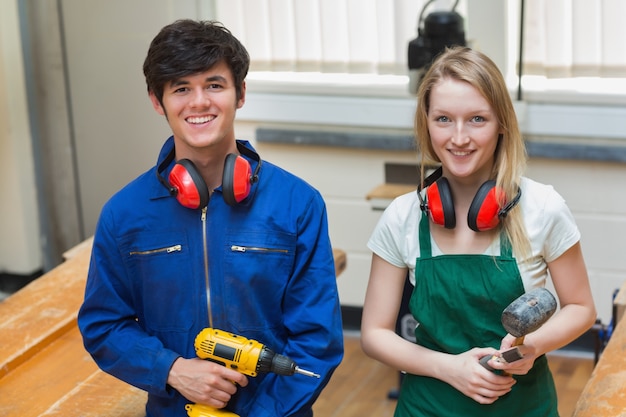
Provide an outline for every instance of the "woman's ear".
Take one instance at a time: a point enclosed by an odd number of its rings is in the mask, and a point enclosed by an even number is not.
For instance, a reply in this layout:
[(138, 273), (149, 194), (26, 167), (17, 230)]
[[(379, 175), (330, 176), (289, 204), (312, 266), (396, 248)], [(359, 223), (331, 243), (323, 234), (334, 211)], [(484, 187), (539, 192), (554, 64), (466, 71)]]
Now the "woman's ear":
[(165, 110), (160, 102), (154, 93), (155, 92), (150, 91), (149, 93), (149, 97), (151, 101), (153, 106), (157, 113), (164, 116), (166, 115)]

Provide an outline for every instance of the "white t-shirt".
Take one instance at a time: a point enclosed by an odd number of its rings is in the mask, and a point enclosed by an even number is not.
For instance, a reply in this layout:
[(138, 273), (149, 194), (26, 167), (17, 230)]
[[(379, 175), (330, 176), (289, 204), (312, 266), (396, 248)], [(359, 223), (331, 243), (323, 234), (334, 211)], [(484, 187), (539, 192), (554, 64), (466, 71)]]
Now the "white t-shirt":
[[(519, 203), (527, 233), (531, 244), (532, 255), (527, 262), (517, 262), (526, 291), (536, 287), (544, 287), (548, 276), (547, 263), (556, 259), (580, 240), (580, 233), (573, 217), (563, 198), (556, 192), (552, 186), (539, 183), (523, 176), (520, 185), (522, 195)], [(420, 254), (419, 245), (419, 223), (422, 213), (416, 191), (397, 197), (384, 211), (367, 244), (368, 248), (392, 265), (402, 268), (408, 267), (411, 282), (415, 284), (415, 263)], [(500, 249), (499, 235), (496, 237), (484, 254), (489, 255), (499, 255)], [(431, 236), (432, 256), (438, 256), (443, 254)]]

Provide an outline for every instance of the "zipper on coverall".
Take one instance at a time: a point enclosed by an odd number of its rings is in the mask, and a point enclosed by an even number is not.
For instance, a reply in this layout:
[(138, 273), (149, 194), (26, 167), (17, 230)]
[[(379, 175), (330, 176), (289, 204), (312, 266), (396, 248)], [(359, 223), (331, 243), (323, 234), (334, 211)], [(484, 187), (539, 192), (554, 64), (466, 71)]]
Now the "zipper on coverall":
[(209, 327), (213, 329), (213, 320), (211, 306), (211, 295), (210, 284), (209, 263), (208, 257), (207, 236), (207, 211), (208, 205), (202, 209), (201, 219), (202, 225), (203, 243), (204, 265), (204, 270), (206, 291), (207, 305), (209, 323)]

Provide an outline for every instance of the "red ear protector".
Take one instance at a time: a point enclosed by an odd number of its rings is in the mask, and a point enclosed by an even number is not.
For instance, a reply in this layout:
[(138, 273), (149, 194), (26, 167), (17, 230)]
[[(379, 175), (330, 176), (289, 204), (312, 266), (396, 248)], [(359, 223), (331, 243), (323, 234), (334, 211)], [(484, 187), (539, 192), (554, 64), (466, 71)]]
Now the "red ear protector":
[(200, 174), (198, 172), (196, 167), (190, 159), (182, 159), (176, 162), (169, 175), (169, 180), (167, 186), (171, 194), (175, 196), (181, 205), (185, 207), (195, 209), (205, 207), (209, 201), (209, 190)]
[[(188, 208), (195, 209), (207, 207), (210, 197), (209, 189), (192, 161), (185, 159), (178, 160), (170, 172), (167, 180), (160, 174), (171, 162), (175, 156), (174, 148), (167, 157), (162, 161), (157, 170), (157, 175), (160, 182), (167, 188), (171, 195), (175, 196), (181, 205)], [(225, 159), (222, 182), (222, 193), (227, 204), (234, 206), (246, 199), (250, 193), (252, 184), (258, 181), (258, 174), (261, 164), (261, 159), (256, 153), (237, 141), (238, 150), (243, 154), (258, 162), (256, 169), (253, 174), (249, 161), (241, 156), (233, 154), (228, 154)]]
[[(496, 184), (495, 180), (488, 180), (480, 186), (469, 208), (467, 217), (468, 227), (477, 232), (489, 230), (495, 228), (514, 206), (518, 203), (521, 196), (521, 191), (519, 187), (516, 197), (510, 202), (506, 202), (504, 193)], [(436, 224), (452, 229), (456, 226), (456, 222), (453, 198), (448, 181), (442, 174), (442, 169), (438, 168), (435, 172), (428, 177), (424, 182), (426, 189), (426, 201), (424, 201), (418, 188), (418, 195), (421, 210), (429, 215), (430, 219)]]

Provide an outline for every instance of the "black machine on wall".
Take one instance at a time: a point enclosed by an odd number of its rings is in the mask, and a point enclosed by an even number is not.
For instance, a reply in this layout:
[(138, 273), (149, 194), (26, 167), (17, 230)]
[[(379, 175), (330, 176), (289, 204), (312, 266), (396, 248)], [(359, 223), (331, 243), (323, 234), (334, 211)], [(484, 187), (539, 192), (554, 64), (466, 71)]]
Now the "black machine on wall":
[(447, 47), (456, 45), (465, 46), (466, 44), (464, 28), (464, 21), (461, 15), (455, 11), (459, 1), (455, 1), (451, 11), (437, 11), (430, 13), (424, 20), (423, 16), (427, 8), (434, 0), (429, 0), (421, 10), (418, 21), (418, 37), (409, 42), (408, 48), (409, 90), (411, 94), (416, 94), (420, 83), (423, 76), (430, 66), (434, 58)]

